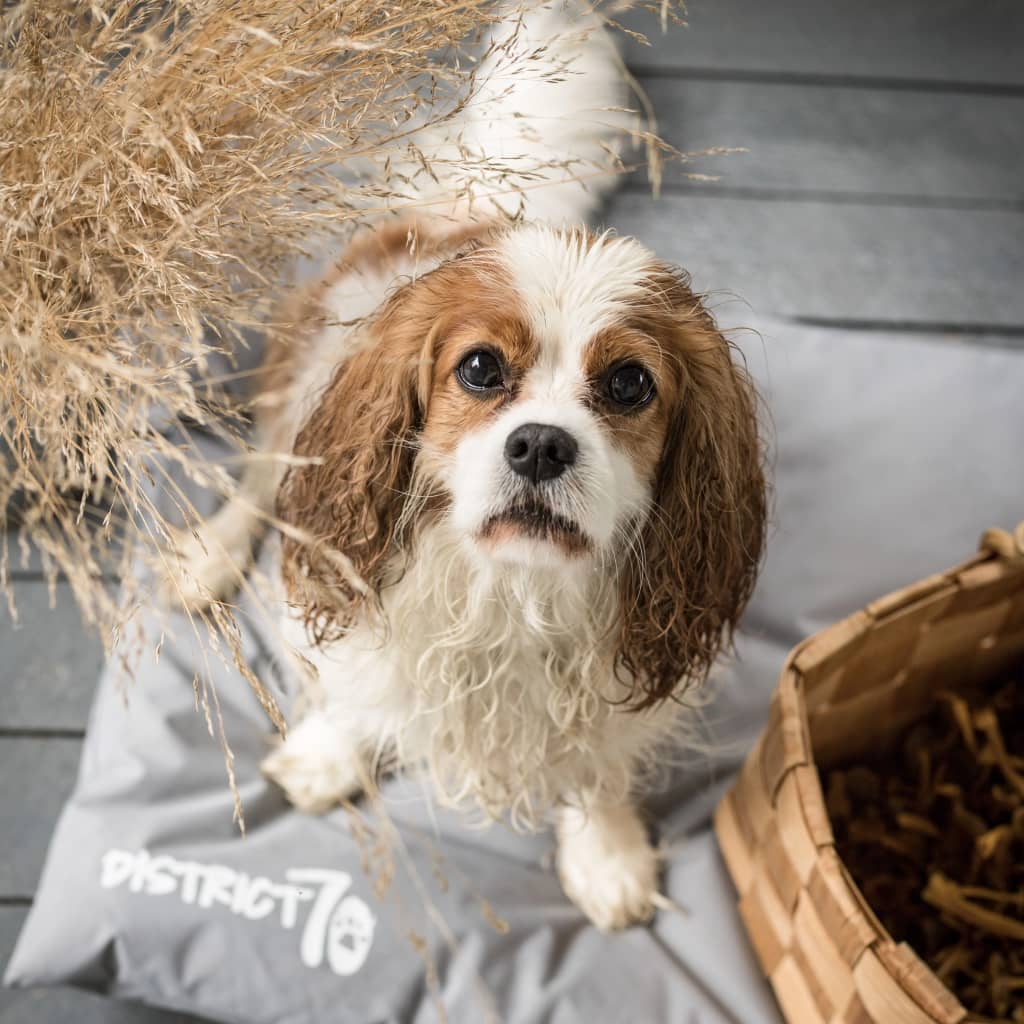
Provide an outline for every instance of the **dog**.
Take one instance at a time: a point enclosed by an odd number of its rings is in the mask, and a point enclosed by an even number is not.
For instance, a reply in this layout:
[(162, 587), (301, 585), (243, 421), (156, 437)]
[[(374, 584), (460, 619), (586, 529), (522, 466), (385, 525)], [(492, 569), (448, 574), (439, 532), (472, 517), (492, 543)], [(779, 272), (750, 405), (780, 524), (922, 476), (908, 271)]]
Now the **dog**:
[[(291, 455), (287, 464), (255, 460), (238, 492), (189, 544), (181, 599), (195, 604), (229, 595), (271, 509), (281, 531), (279, 562), (283, 632), (321, 693), (263, 766), (301, 810), (318, 814), (361, 791), (385, 764), (426, 771), (438, 799), (533, 829), (554, 818), (558, 842), (557, 867), (566, 893), (603, 930), (648, 920), (658, 902), (658, 857), (634, 802), (636, 789), (685, 721), (682, 693), (703, 681), (730, 636), (753, 587), (762, 548), (766, 499), (754, 388), (687, 277), (632, 239), (583, 227), (601, 193), (567, 177), (521, 193), (525, 209), (412, 213), (381, 220), (358, 235), (324, 278), (298, 296), (265, 357), (258, 428), (261, 448)], [(555, 4), (538, 10), (529, 29), (560, 57), (573, 47), (585, 73), (492, 93), (488, 116), (473, 123), (477, 143), (525, 161), (518, 148), (592, 153), (613, 143), (616, 125), (579, 114), (620, 104), (618, 65), (602, 29), (576, 39), (572, 13)], [(501, 133), (510, 113), (527, 129), (514, 144)]]

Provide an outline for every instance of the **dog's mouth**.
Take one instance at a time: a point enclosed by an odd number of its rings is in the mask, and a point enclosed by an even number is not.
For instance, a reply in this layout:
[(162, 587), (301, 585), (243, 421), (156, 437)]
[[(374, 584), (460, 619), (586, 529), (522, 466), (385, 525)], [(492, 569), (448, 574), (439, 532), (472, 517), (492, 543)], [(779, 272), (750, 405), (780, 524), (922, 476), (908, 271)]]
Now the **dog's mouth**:
[(559, 548), (566, 554), (572, 556), (584, 554), (591, 549), (591, 542), (578, 523), (553, 511), (544, 503), (536, 499), (521, 500), (488, 518), (479, 531), (479, 539), (494, 543), (516, 539), (527, 539), (545, 541)]

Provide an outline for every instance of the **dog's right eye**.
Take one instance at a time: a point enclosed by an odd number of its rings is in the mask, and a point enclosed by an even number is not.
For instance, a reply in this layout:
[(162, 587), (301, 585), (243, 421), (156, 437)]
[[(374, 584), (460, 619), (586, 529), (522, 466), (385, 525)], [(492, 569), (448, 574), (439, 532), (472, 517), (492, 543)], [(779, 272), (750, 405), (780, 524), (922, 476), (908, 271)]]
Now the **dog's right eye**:
[(463, 358), (457, 369), (457, 376), (464, 389), (475, 392), (486, 391), (501, 387), (504, 382), (502, 367), (496, 356), (487, 349), (473, 351)]

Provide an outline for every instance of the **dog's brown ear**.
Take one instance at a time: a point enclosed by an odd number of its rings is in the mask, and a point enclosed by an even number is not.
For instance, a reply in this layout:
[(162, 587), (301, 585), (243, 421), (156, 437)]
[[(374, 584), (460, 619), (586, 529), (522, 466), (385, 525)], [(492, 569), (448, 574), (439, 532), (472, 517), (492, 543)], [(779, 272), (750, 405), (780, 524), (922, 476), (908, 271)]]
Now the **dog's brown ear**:
[(290, 601), (303, 609), (310, 634), (317, 644), (338, 637), (350, 627), (358, 612), (372, 603), (388, 581), (411, 488), (418, 433), (423, 421), (430, 388), (432, 335), (403, 315), (403, 296), (397, 295), (367, 329), (365, 344), (339, 367), (297, 436), (293, 454), (311, 462), (290, 467), (278, 492), (277, 515), (286, 525), (282, 543), (282, 560)]
[(753, 590), (764, 539), (767, 498), (754, 388), (744, 369), (735, 361), (730, 346), (684, 276), (666, 272), (657, 289), (672, 313), (656, 317), (652, 327), (677, 366), (682, 380), (681, 395), (670, 421), (654, 488), (654, 506), (642, 533), (638, 556), (630, 561), (621, 579), (622, 618), (617, 666), (634, 686), (630, 703), (639, 708), (652, 706), (686, 686), (703, 681), (722, 648), (732, 642), (732, 631)]

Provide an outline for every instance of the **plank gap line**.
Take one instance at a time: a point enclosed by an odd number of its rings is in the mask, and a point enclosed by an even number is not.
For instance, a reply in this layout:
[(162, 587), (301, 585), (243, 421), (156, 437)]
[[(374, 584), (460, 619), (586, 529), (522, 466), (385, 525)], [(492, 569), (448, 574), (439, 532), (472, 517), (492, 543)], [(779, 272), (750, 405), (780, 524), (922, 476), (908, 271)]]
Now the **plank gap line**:
[(47, 727), (15, 726), (0, 726), (0, 740), (6, 739), (81, 740), (85, 735), (85, 729), (77, 727)]
[[(795, 188), (761, 188), (750, 186), (732, 186), (711, 182), (663, 182), (660, 190), (662, 194), (668, 194), (746, 200), (780, 202), (828, 202), (845, 205), (855, 205), (987, 211), (1001, 211), (1024, 213), (1024, 199), (909, 195)], [(623, 191), (647, 193), (650, 185), (635, 178), (623, 182)]]
[(780, 318), (791, 323), (802, 326), (876, 333), (910, 334), (921, 335), (924, 341), (946, 339), (986, 347), (1006, 349), (1017, 351), (1024, 348), (1024, 325), (1013, 325), (978, 323), (955, 323), (936, 321), (896, 320), (789, 315)]
[(633, 62), (630, 66), (631, 74), (640, 79), (673, 79), (770, 84), (782, 84), (881, 90), (1019, 97), (1024, 96), (1024, 84), (1011, 83), (956, 81), (951, 80), (811, 72), (761, 71), (732, 68), (667, 67)]

